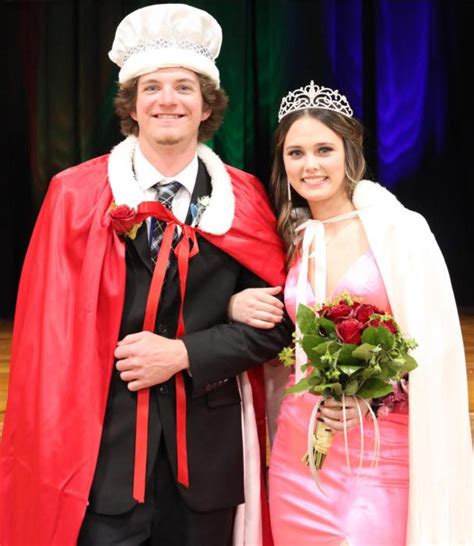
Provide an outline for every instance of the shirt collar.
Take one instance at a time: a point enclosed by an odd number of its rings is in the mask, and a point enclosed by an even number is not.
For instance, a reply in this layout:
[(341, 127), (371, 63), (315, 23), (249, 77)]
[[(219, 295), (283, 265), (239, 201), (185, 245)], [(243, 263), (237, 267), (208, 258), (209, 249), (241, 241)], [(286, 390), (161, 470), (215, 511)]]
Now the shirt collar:
[(198, 162), (197, 151), (189, 164), (181, 171), (172, 177), (167, 177), (161, 174), (144, 156), (138, 143), (134, 151), (133, 162), (135, 174), (140, 189), (144, 192), (148, 190), (158, 182), (167, 183), (171, 182), (175, 180), (179, 181), (188, 191), (192, 196), (196, 180), (198, 169)]

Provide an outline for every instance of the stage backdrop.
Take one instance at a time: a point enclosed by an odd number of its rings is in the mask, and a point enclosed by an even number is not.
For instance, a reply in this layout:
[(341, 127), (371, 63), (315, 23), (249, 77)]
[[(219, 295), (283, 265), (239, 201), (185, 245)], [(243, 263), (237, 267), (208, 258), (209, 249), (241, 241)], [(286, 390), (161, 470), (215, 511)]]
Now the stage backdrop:
[[(367, 129), (366, 150), (369, 166), (368, 175), (389, 187), (407, 205), (426, 216), (448, 262), (459, 306), (474, 307), (474, 292), (470, 262), (473, 246), (474, 171), (471, 151), (473, 120), (471, 92), (465, 85), (472, 67), (474, 8), (473, 1), (410, 0), (195, 0), (192, 4), (213, 14), (223, 27), (223, 46), (218, 62), (223, 85), (231, 99), (224, 125), (211, 144), (225, 161), (258, 175), (267, 185), (271, 161), (272, 139), (280, 97), (289, 90), (311, 81), (338, 89), (346, 95)], [(3, 253), (0, 277), (0, 318), (12, 318), (21, 264), (34, 221), (51, 176), (70, 165), (107, 152), (121, 139), (112, 106), (118, 69), (107, 57), (117, 24), (130, 11), (156, 2), (129, 0), (63, 0), (3, 1), (1, 7), (4, 36), (4, 115), (6, 126), (0, 211), (0, 232), (3, 236)]]

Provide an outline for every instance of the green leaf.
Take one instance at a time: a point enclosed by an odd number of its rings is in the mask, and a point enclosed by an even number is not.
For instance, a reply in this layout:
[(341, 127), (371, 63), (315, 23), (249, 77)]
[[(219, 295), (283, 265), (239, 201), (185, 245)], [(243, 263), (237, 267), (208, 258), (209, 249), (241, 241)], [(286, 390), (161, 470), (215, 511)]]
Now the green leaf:
[(357, 345), (346, 343), (344, 343), (341, 348), (338, 360), (339, 363), (345, 365), (360, 365), (359, 359), (355, 358), (352, 353), (357, 347)]
[(344, 394), (348, 396), (351, 396), (357, 393), (357, 391), (359, 384), (357, 380), (353, 380), (349, 381), (344, 389)]
[(388, 362), (384, 362), (380, 363), (381, 372), (378, 374), (378, 378), (382, 380), (383, 381), (387, 381), (391, 379), (394, 379), (398, 374), (397, 370), (393, 369), (391, 366), (391, 361), (386, 361)]
[(313, 348), (315, 349), (314, 350), (315, 354), (319, 356), (320, 357), (324, 355), (328, 352), (330, 353), (334, 353), (337, 349), (337, 345), (332, 341), (326, 341)]
[(339, 382), (334, 382), (336, 383), (327, 384), (323, 386), (322, 392), (323, 396), (328, 397), (333, 397), (339, 400), (343, 393), (342, 386)]
[(362, 343), (362, 344), (352, 351), (352, 356), (356, 358), (361, 360), (368, 361), (371, 357), (373, 353), (374, 345), (367, 342)]
[(309, 387), (309, 383), (307, 378), (303, 378), (297, 383), (291, 387), (287, 388), (285, 391), (285, 395), (303, 392), (307, 391)]
[(315, 313), (312, 309), (305, 305), (300, 303), (298, 306), (297, 315), (296, 317), (298, 325), (302, 334), (317, 334), (316, 317)]
[(319, 384), (310, 387), (309, 392), (315, 394), (322, 394), (323, 391), (327, 384)]
[(319, 327), (321, 328), (328, 334), (335, 332), (336, 328), (335, 323), (332, 321), (324, 317), (322, 317), (318, 319)]
[(392, 348), (394, 344), (395, 340), (395, 336), (387, 329), (381, 326), (377, 328), (379, 337), (379, 344), (386, 350), (388, 350)]
[(318, 335), (310, 334), (305, 334), (303, 338), (301, 345), (307, 356), (312, 362), (319, 362), (319, 355), (314, 349), (322, 343), (327, 341), (326, 339)]
[(418, 365), (415, 359), (409, 355), (405, 355), (406, 364), (405, 366), (405, 370), (409, 372), (416, 368)]
[(389, 368), (390, 372), (390, 378), (394, 378), (398, 379), (399, 375), (405, 372), (409, 372), (417, 367), (417, 362), (409, 355), (405, 353), (398, 356), (394, 358), (384, 359), (385, 366)]
[(358, 391), (357, 394), (359, 396), (366, 399), (371, 398), (377, 398), (385, 396), (393, 391), (392, 386), (379, 379), (375, 378), (371, 378), (364, 382), (364, 383)]
[(375, 376), (380, 379), (381, 373), (382, 372), (380, 366), (375, 364), (371, 364), (371, 365), (362, 369), (362, 373), (361, 375), (364, 380), (366, 380), (370, 378)]
[(308, 382), (311, 388), (316, 385), (320, 384), (325, 381), (324, 380), (324, 376), (320, 371), (318, 368), (313, 368), (309, 376), (308, 377)]
[(344, 373), (348, 376), (350, 376), (363, 368), (363, 366), (351, 365), (347, 365), (343, 364), (345, 365), (339, 365), (338, 368)]
[(392, 365), (399, 371), (403, 370), (406, 364), (406, 361), (404, 356), (399, 356), (393, 359), (392, 360)]
[(384, 349), (388, 350), (392, 348), (395, 340), (395, 336), (388, 330), (382, 326), (376, 327), (370, 326), (363, 332), (362, 337), (362, 343), (368, 343), (374, 345), (381, 345)]
[(369, 344), (374, 346), (378, 344), (377, 329), (377, 328), (371, 326), (371, 327), (366, 328), (362, 334), (361, 339), (362, 343), (365, 344)]

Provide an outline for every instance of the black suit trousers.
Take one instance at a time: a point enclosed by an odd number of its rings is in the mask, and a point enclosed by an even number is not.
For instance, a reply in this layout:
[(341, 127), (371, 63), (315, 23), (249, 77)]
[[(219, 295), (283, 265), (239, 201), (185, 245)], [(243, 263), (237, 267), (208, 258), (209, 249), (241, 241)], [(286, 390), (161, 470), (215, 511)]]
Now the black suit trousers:
[(164, 441), (162, 437), (151, 482), (147, 487), (146, 503), (139, 504), (124, 514), (114, 515), (97, 514), (89, 507), (82, 525), (77, 546), (212, 546), (231, 546), (235, 508), (228, 508), (207, 512), (195, 512), (187, 506), (178, 490), (173, 472), (169, 463)]

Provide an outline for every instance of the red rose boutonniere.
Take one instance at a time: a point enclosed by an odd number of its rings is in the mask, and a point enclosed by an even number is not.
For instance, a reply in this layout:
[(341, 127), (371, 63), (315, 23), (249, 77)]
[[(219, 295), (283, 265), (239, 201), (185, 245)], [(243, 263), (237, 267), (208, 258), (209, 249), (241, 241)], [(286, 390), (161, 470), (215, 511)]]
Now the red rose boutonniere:
[(127, 205), (122, 205), (118, 206), (114, 203), (112, 203), (109, 212), (113, 229), (122, 237), (128, 237), (133, 240), (136, 236), (138, 230), (142, 223), (136, 221), (136, 211)]

